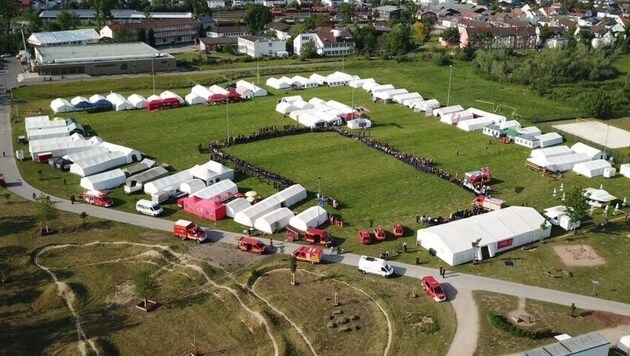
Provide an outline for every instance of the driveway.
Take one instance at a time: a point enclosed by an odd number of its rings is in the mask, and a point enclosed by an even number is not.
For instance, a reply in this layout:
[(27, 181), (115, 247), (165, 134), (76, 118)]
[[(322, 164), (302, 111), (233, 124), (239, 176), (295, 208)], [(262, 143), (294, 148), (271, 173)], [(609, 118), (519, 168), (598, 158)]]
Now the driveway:
[[(449, 273), (447, 277), (445, 287), (456, 314), (458, 325), (455, 336), (448, 355), (471, 355), (475, 350), (477, 337), (479, 333), (478, 314), (471, 292), (476, 289), (570, 306), (573, 302), (579, 308), (590, 310), (598, 310), (630, 316), (630, 304), (626, 304), (592, 297), (489, 278), (458, 273)], [(0, 150), (7, 152), (7, 157), (0, 157), (0, 172), (4, 173), (10, 191), (26, 199), (32, 200), (33, 193), (43, 194), (22, 180), (13, 156), (10, 120), (10, 105), (0, 105)], [(72, 204), (67, 200), (51, 196), (59, 209), (78, 214), (84, 211), (95, 217), (165, 231), (172, 231), (172, 221), (83, 204)], [(439, 275), (436, 269), (400, 263), (392, 262), (397, 274), (419, 279), (426, 275)], [(325, 254), (324, 260), (354, 266), (358, 265), (359, 255), (349, 253), (341, 255)], [(236, 244), (235, 238), (238, 234), (224, 231), (208, 229), (211, 241)], [(275, 251), (290, 254), (300, 245), (291, 243), (274, 241)], [(213, 248), (207, 245), (201, 245), (197, 248)]]

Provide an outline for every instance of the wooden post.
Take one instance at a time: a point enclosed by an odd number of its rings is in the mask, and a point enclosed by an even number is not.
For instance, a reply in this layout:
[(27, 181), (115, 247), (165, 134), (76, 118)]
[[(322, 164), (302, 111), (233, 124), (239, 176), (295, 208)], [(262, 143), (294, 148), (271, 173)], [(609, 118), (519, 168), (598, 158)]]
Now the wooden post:
[(414, 288), (416, 287), (412, 288), (412, 298), (416, 298), (417, 296), (416, 292), (416, 288)]
[(295, 273), (292, 273), (291, 284), (294, 285), (296, 284), (295, 277)]
[(334, 302), (335, 306), (338, 306), (339, 305), (338, 298), (338, 292), (335, 291), (334, 296)]

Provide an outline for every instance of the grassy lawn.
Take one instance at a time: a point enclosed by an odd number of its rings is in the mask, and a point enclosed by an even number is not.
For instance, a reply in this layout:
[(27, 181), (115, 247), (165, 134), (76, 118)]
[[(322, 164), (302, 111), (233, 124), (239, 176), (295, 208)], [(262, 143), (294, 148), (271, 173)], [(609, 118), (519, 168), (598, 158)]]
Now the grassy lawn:
[[(0, 267), (7, 279), (0, 291), (0, 327), (7, 339), (0, 346), (0, 354), (77, 354), (77, 336), (75, 321), (50, 276), (33, 264), (33, 258), (43, 247), (68, 243), (72, 245), (42, 252), (37, 260), (71, 288), (72, 304), (80, 318), (82, 329), (101, 354), (179, 354), (190, 351), (193, 341), (200, 352), (216, 352), (224, 354), (272, 354), (273, 347), (263, 325), (243, 307), (233, 293), (222, 287), (231, 288), (245, 305), (265, 318), (277, 343), (280, 354), (303, 354), (310, 352), (302, 338), (288, 322), (242, 286), (253, 271), (288, 266), (287, 260), (280, 257), (270, 257), (255, 265), (235, 266), (235, 279), (204, 261), (214, 260), (210, 251), (222, 247), (181, 243), (169, 234), (87, 217), (85, 226), (77, 215), (63, 213), (52, 223), (61, 233), (43, 238), (33, 236), (37, 223), (36, 204), (24, 201), (8, 193), (8, 198), (3, 195), (0, 207)], [(449, 304), (436, 304), (423, 295), (417, 298), (410, 298), (412, 280), (405, 278), (389, 280), (366, 277), (356, 278), (357, 270), (343, 265), (300, 265), (304, 268), (327, 276), (309, 279), (312, 274), (298, 271), (300, 285), (293, 287), (288, 282), (268, 284), (274, 278), (284, 279), (283, 271), (261, 278), (259, 292), (305, 331), (306, 336), (321, 354), (337, 354), (331, 347), (329, 329), (316, 327), (326, 321), (324, 317), (330, 309), (330, 291), (338, 290), (345, 312), (359, 315), (360, 330), (344, 333), (335, 331), (339, 347), (353, 350), (373, 345), (382, 349), (387, 341), (384, 316), (367, 297), (343, 282), (363, 290), (384, 308), (392, 322), (393, 341), (390, 352), (412, 355), (420, 347), (434, 350), (434, 354), (444, 354), (455, 332), (455, 317)], [(156, 273), (161, 286), (157, 299), (163, 305), (155, 312), (146, 314), (136, 309), (132, 278), (139, 268), (149, 268)], [(169, 247), (178, 252), (189, 252), (200, 260), (180, 261), (164, 249), (150, 247), (156, 244)], [(217, 285), (209, 284), (197, 270), (185, 267), (184, 262), (198, 265)], [(97, 244), (84, 245), (95, 241), (113, 242), (128, 241), (149, 246)], [(241, 259), (251, 256), (230, 248), (226, 253)], [(292, 313), (303, 309), (306, 304), (310, 313)], [(319, 284), (320, 288), (310, 288), (310, 283)]]
[[(498, 329), (491, 324), (488, 317), (489, 314), (500, 315), (512, 321), (509, 314), (517, 309), (518, 301), (516, 297), (493, 293), (476, 291), (474, 296), (480, 311), (480, 338), (474, 355), (494, 355), (507, 354), (526, 350), (556, 342), (553, 338), (535, 340), (524, 337), (516, 337), (505, 331)], [(535, 330), (550, 329), (559, 333), (565, 333), (573, 336), (629, 323), (630, 318), (607, 313), (577, 309), (573, 318), (569, 307), (527, 299), (525, 303), (525, 312), (532, 316), (534, 322), (529, 326), (519, 326), (524, 329)]]

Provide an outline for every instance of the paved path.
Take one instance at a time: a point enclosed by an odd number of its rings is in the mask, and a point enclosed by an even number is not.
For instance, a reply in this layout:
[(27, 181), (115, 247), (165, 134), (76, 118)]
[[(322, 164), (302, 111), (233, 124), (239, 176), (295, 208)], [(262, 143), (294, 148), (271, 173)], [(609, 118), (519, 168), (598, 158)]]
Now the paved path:
[[(470, 291), (482, 290), (570, 306), (573, 302), (579, 308), (590, 310), (600, 310), (630, 316), (630, 304), (626, 304), (592, 297), (483, 277), (457, 273), (448, 273), (444, 287), (455, 310), (458, 324), (455, 336), (448, 355), (471, 355), (474, 351), (479, 330), (476, 307)], [(0, 104), (0, 150), (7, 153), (7, 157), (0, 157), (0, 172), (4, 173), (10, 190), (23, 198), (32, 200), (33, 193), (42, 193), (21, 180), (13, 155), (10, 122), (10, 106)], [(56, 197), (50, 197), (60, 210), (76, 213), (87, 212), (90, 216), (165, 231), (172, 231), (172, 221), (82, 204), (72, 204), (67, 200)], [(439, 275), (436, 269), (393, 262), (396, 273), (418, 279), (426, 275)], [(359, 255), (349, 253), (340, 255), (325, 254), (324, 260), (354, 266), (358, 265)], [(209, 236), (212, 241), (236, 244), (234, 233), (210, 229)], [(300, 245), (278, 241), (274, 246), (284, 253), (289, 254)], [(211, 247), (202, 245), (198, 248), (209, 248)], [(0, 101), (4, 100), (0, 95)]]

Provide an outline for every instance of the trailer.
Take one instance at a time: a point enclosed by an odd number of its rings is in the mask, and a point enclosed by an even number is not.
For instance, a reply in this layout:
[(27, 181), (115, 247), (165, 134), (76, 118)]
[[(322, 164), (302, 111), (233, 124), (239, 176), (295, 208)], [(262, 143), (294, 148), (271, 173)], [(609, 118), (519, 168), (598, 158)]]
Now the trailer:
[(495, 198), (490, 198), (484, 195), (478, 195), (473, 202), (473, 205), (482, 208), (486, 210), (491, 211), (499, 210), (505, 207), (505, 203), (503, 200)]
[(180, 219), (174, 223), (173, 228), (173, 232), (175, 236), (184, 240), (189, 239), (196, 240), (199, 244), (207, 239), (207, 235), (206, 231), (202, 229), (199, 225), (187, 220)]
[(293, 252), (292, 256), (299, 261), (309, 262), (313, 264), (320, 263), (322, 260), (323, 254), (323, 250), (321, 247), (311, 246), (301, 246)]

